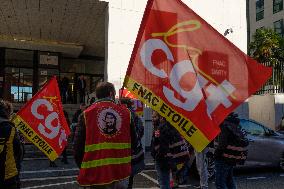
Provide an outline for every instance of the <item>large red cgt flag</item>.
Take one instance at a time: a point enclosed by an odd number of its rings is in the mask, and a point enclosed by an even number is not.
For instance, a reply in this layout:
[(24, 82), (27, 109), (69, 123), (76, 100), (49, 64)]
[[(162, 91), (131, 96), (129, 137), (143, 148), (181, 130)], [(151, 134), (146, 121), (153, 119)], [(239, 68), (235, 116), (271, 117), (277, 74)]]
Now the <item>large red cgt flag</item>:
[(220, 132), (219, 125), (227, 115), (261, 87), (271, 75), (272, 69), (259, 64), (245, 54), (220, 34), (180, 0), (149, 0), (144, 15), (132, 54), (126, 75), (124, 85), (133, 94), (168, 120), (197, 151), (203, 150), (217, 135)]
[(60, 94), (57, 82), (56, 77), (53, 77), (50, 81), (46, 83), (40, 91), (29, 101), (25, 105), (17, 114), (14, 118), (13, 121), (18, 130), (19, 130), (34, 144), (44, 153), (46, 154), (49, 159), (53, 161), (61, 154), (65, 147), (67, 143), (67, 138), (70, 133), (70, 130), (66, 121), (63, 111)]

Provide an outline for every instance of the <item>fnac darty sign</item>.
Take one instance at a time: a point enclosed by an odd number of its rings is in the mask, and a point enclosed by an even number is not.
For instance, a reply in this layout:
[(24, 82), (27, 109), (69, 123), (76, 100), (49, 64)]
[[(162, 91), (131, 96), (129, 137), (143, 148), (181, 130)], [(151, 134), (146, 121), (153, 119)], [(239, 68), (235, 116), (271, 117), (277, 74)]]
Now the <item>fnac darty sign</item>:
[[(212, 114), (218, 106), (222, 105), (226, 108), (228, 108), (233, 104), (228, 97), (230, 96), (233, 100), (237, 98), (232, 94), (236, 89), (225, 77), (221, 83), (220, 83), (199, 68), (197, 64), (199, 56), (202, 54), (202, 51), (196, 48), (186, 45), (172, 44), (168, 41), (168, 37), (183, 32), (190, 32), (198, 29), (201, 27), (201, 23), (196, 20), (191, 20), (182, 22), (175, 25), (168, 31), (164, 33), (152, 33), (152, 37), (144, 42), (140, 51), (140, 56), (143, 66), (152, 74), (162, 79), (168, 78), (170, 84), (172, 88), (171, 89), (164, 85), (162, 90), (165, 97), (171, 104), (189, 112), (194, 111), (204, 97), (204, 93), (208, 94), (205, 101), (207, 106), (207, 114), (210, 119)], [(169, 47), (176, 48), (183, 48), (188, 55), (189, 59), (178, 62), (175, 63), (168, 75), (165, 70), (157, 68), (153, 63), (152, 58), (154, 51), (158, 50), (162, 50), (165, 54), (168, 60), (172, 62), (175, 62), (174, 56)], [(195, 74), (195, 82), (191, 90), (184, 90), (180, 84), (182, 77), (188, 73)], [(176, 92), (186, 100), (182, 101), (175, 96)], [(163, 37), (163, 40), (154, 38), (155, 37)], [(186, 26), (192, 26), (187, 28), (181, 28)]]
[[(65, 141), (66, 143), (67, 139), (66, 132), (62, 126), (59, 117), (58, 112), (54, 110), (54, 107), (52, 103), (52, 100), (54, 100), (58, 97), (45, 97), (37, 99), (32, 103), (31, 108), (31, 112), (35, 119), (36, 118), (39, 122), (37, 128), (40, 134), (49, 140), (56, 140), (54, 139), (58, 138), (58, 143), (61, 150), (63, 147), (63, 142)], [(49, 100), (46, 99), (51, 99)], [(41, 111), (38, 110), (40, 109)]]

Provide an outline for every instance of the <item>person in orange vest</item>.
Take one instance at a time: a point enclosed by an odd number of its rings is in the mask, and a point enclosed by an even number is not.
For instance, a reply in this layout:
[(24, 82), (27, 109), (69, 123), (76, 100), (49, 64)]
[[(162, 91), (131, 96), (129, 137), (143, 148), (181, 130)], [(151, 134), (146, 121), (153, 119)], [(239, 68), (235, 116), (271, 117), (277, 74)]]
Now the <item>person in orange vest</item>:
[(115, 102), (115, 90), (114, 85), (108, 82), (102, 82), (97, 87), (95, 91), (98, 100), (84, 111), (80, 116), (78, 125), (76, 128), (74, 140), (74, 155), (76, 163), (80, 169), (78, 178), (77, 179), (80, 186), (84, 188), (107, 189), (120, 189), (127, 188), (128, 177), (130, 176), (131, 170), (131, 141), (133, 124), (131, 120), (131, 114), (125, 105), (117, 104)]

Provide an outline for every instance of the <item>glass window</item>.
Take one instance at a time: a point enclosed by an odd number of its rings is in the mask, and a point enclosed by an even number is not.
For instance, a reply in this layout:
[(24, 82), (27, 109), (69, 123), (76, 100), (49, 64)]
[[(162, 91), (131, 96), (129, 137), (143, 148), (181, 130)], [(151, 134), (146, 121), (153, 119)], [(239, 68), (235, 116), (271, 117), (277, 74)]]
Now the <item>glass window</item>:
[(273, 0), (273, 13), (276, 13), (282, 10), (283, 10), (283, 0)]
[(260, 125), (256, 123), (246, 120), (241, 120), (240, 124), (243, 130), (244, 129), (248, 134), (252, 135), (261, 136), (265, 135), (265, 131), (263, 127), (263, 126)]
[(39, 89), (50, 79), (54, 76), (58, 76), (59, 74), (59, 73), (58, 69), (48, 69), (40, 68), (38, 74), (39, 72), (38, 78), (39, 76)]
[(12, 102), (25, 102), (32, 98), (32, 94), (33, 76), (33, 71), (32, 69), (20, 68), (14, 68), (8, 67), (6, 68), (5, 69), (5, 88), (4, 97)]
[(264, 18), (264, 0), (256, 0), (256, 21), (258, 21)]
[(5, 64), (9, 66), (27, 67), (33, 67), (33, 51), (26, 50), (10, 49), (6, 49), (5, 52)]
[(282, 38), (283, 36), (283, 19), (282, 19), (280, 20), (279, 20), (275, 22), (274, 23), (274, 31), (280, 35)]
[(61, 63), (60, 70), (61, 68), (61, 72), (71, 72), (84, 73), (85, 71), (85, 64), (81, 63), (75, 59), (63, 59)]

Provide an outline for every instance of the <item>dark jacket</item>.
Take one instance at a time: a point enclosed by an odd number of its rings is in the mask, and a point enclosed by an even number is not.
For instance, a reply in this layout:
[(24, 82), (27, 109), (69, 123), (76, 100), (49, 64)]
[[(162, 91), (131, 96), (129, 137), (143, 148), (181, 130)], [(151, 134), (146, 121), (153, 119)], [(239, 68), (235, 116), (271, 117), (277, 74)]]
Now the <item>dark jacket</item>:
[(132, 138), (131, 144), (132, 146), (131, 150), (132, 158), (131, 162), (132, 166), (132, 175), (136, 175), (139, 172), (143, 170), (145, 165), (144, 162), (144, 153), (143, 146), (141, 140), (144, 134), (144, 128), (143, 123), (140, 117), (131, 109), (130, 110), (131, 114), (131, 118), (133, 123), (134, 128), (133, 128), (135, 136), (133, 137)]
[[(85, 145), (86, 135), (86, 125), (84, 117), (84, 114), (81, 114), (79, 117), (78, 125), (76, 127), (73, 146), (74, 151), (74, 155), (75, 161), (78, 167), (80, 168), (83, 160), (84, 154)], [(131, 131), (131, 141), (135, 141), (134, 136), (135, 138), (135, 134), (133, 128), (134, 128), (132, 118), (131, 121), (130, 127)], [(108, 98), (104, 98), (106, 99), (101, 99), (96, 101), (93, 105), (97, 103), (98, 102), (105, 101), (109, 101), (114, 102), (114, 101)]]
[(75, 113), (73, 117), (72, 118), (72, 123), (78, 123), (79, 117), (80, 115), (83, 111), (80, 109), (78, 109)]
[[(168, 123), (161, 124), (154, 128), (153, 135), (151, 143), (151, 154), (155, 160), (157, 162), (161, 164), (163, 168), (167, 169), (171, 168), (173, 170), (175, 169), (177, 164), (186, 162), (189, 158), (188, 146), (184, 140), (180, 135), (176, 129), (167, 122)], [(158, 137), (156, 137), (154, 133), (155, 131), (159, 131), (160, 133)]]
[(84, 79), (81, 80), (80, 77), (77, 81), (77, 85), (78, 91), (85, 91), (86, 87), (86, 80)]
[(65, 92), (68, 90), (69, 84), (69, 79), (67, 77), (63, 77), (63, 78), (61, 82), (61, 90)]
[(247, 154), (247, 150), (248, 140), (243, 136), (241, 136), (242, 132), (239, 127), (238, 123), (231, 122), (231, 121), (226, 120), (220, 125), (221, 131), (221, 132), (214, 142), (215, 146), (215, 153), (214, 155), (216, 160), (222, 160), (231, 165), (235, 165), (238, 163), (244, 162), (246, 158)]
[(230, 130), (229, 130), (227, 125), (223, 123), (220, 126), (221, 131), (219, 135), (215, 140), (215, 149), (214, 156), (215, 154), (215, 159), (224, 160), (223, 154), (226, 148), (229, 144), (230, 142), (230, 138), (233, 138), (233, 135)]

